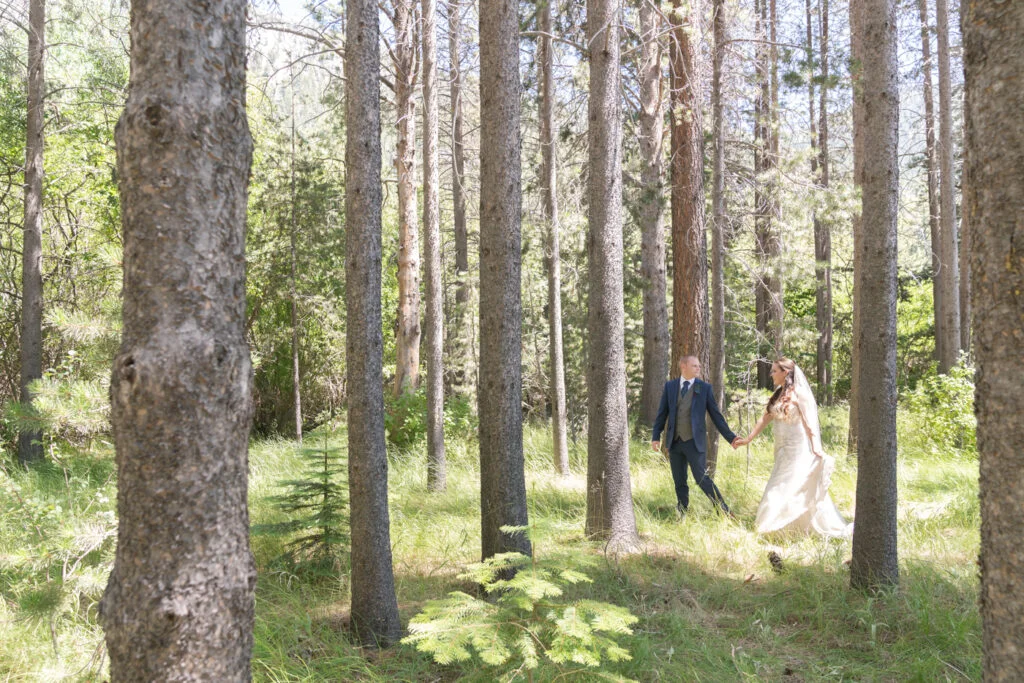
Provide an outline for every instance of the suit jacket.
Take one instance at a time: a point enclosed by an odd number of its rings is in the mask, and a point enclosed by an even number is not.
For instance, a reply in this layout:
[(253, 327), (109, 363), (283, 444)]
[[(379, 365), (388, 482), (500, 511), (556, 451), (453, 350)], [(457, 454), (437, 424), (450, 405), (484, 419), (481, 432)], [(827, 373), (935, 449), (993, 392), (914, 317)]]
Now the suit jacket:
[[(699, 452), (707, 453), (707, 435), (705, 413), (710, 415), (713, 423), (724, 438), (730, 442), (736, 438), (717, 406), (711, 385), (695, 377), (692, 389), (694, 393), (691, 410), (691, 419), (695, 445)], [(665, 431), (665, 445), (670, 448), (674, 438), (681, 382), (681, 377), (666, 382), (660, 404), (659, 411), (653, 426), (653, 441), (660, 441), (661, 432)]]

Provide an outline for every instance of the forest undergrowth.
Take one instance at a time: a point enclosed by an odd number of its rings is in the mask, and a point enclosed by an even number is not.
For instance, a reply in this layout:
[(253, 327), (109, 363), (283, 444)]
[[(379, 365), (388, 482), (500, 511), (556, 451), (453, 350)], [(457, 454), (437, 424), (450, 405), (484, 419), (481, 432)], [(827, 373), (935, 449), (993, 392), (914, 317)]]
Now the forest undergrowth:
[[(632, 445), (632, 487), (643, 552), (625, 557), (606, 556), (601, 544), (585, 540), (585, 439), (571, 445), (572, 475), (561, 480), (552, 474), (550, 433), (541, 426), (528, 426), (524, 435), (531, 534), (537, 559), (555, 566), (581, 569), (594, 580), (571, 587), (565, 598), (598, 600), (626, 607), (639, 618), (632, 636), (619, 639), (633, 659), (595, 669), (541, 661), (532, 680), (765, 681), (916, 681), (979, 680), (981, 651), (977, 559), (979, 548), (978, 467), (974, 454), (939, 450), (914, 434), (921, 421), (901, 414), (902, 446), (899, 465), (899, 519), (900, 587), (874, 595), (848, 589), (849, 542), (805, 537), (764, 539), (753, 533), (753, 517), (771, 466), (771, 439), (762, 437), (750, 450), (722, 448), (716, 480), (739, 519), (720, 518), (703, 497), (695, 497), (685, 519), (676, 514), (668, 464), (639, 440)], [(51, 449), (52, 463), (28, 474), (5, 463), (0, 480), (0, 681), (99, 681), (106, 673), (97, 608), (114, 553), (116, 494), (111, 446), (98, 440), (88, 449)], [(354, 646), (347, 635), (348, 588), (343, 566), (300, 569), (281, 559), (288, 538), (256, 534), (252, 542), (259, 569), (252, 671), (256, 681), (422, 681), (528, 679), (525, 670), (486, 667), (478, 660), (443, 666), (406, 644), (371, 652)], [(403, 625), (433, 600), (454, 590), (475, 591), (459, 574), (479, 559), (479, 486), (474, 439), (452, 433), (448, 438), (448, 492), (427, 493), (424, 449), (416, 447), (392, 453), (389, 475), (395, 579)], [(301, 476), (307, 464), (294, 441), (254, 441), (250, 453), (250, 510), (253, 524), (274, 524), (284, 514), (273, 504), (283, 481)], [(841, 512), (852, 518), (856, 464), (840, 456), (831, 492)], [(837, 408), (822, 415), (826, 446), (836, 454), (844, 452), (846, 414)], [(307, 446), (345, 447), (344, 428), (307, 434)], [(782, 557), (782, 572), (775, 571), (767, 558), (773, 549)]]

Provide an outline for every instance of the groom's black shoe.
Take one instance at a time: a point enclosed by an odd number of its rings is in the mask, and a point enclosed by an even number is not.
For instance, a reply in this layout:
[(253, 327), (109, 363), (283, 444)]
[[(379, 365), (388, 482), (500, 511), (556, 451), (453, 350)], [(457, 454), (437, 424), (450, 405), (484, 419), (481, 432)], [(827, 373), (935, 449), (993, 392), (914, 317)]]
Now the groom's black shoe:
[(680, 503), (676, 504), (676, 509), (682, 518), (685, 518), (687, 514), (688, 508), (684, 506)]

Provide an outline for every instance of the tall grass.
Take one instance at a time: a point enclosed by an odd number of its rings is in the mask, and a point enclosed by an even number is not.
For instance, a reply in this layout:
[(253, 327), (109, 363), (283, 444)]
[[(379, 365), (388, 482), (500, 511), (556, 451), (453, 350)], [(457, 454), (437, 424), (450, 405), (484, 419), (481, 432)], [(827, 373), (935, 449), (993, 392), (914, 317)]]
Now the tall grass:
[[(643, 552), (627, 557), (606, 557), (600, 544), (585, 540), (585, 442), (571, 445), (572, 474), (560, 479), (553, 474), (550, 434), (544, 426), (530, 425), (524, 435), (530, 520), (536, 555), (570, 565), (587, 556), (597, 562), (586, 570), (596, 581), (574, 588), (575, 594), (625, 606), (640, 618), (633, 637), (625, 641), (634, 659), (607, 667), (606, 674), (648, 681), (839, 680), (920, 681), (980, 679), (980, 621), (977, 607), (979, 532), (976, 460), (925, 449), (901, 451), (899, 466), (899, 545), (901, 572), (899, 589), (874, 595), (848, 588), (849, 542), (808, 537), (762, 539), (752, 529), (754, 514), (772, 463), (770, 435), (737, 452), (722, 443), (716, 481), (739, 518), (738, 523), (718, 516), (703, 496), (695, 495), (686, 519), (677, 516), (668, 463), (641, 441), (632, 444), (632, 487)], [(97, 592), (76, 588), (77, 603), (66, 605), (68, 588), (47, 603), (47, 583), (60, 583), (63, 564), (84, 548), (69, 540), (113, 508), (110, 453), (70, 458), (71, 465), (28, 474), (9, 466), (2, 480), (43, 507), (60, 505), (59, 521), (35, 531), (17, 504), (3, 503), (0, 520), (0, 680), (101, 680), (103, 673), (94, 656), (101, 638), (94, 607)], [(477, 663), (441, 667), (407, 646), (372, 653), (354, 646), (346, 636), (349, 586), (345, 576), (304, 575), (275, 562), (282, 540), (257, 536), (252, 542), (259, 569), (253, 675), (257, 681), (493, 681), (498, 676)], [(430, 600), (453, 590), (472, 590), (456, 575), (480, 557), (478, 453), (472, 437), (448, 437), (449, 489), (440, 495), (426, 492), (426, 453), (418, 447), (391, 453), (389, 473), (392, 544), (400, 611), (406, 622)], [(302, 466), (295, 443), (280, 440), (254, 442), (250, 451), (250, 506), (253, 522), (273, 522), (280, 513), (267, 500), (278, 491), (277, 482), (300, 475)], [(843, 514), (853, 516), (856, 464), (840, 456), (831, 493)], [(845, 451), (845, 413), (834, 409), (823, 414), (827, 450), (839, 455)], [(595, 672), (547, 664), (536, 671), (534, 681), (594, 680)], [(75, 569), (101, 570), (112, 556), (112, 541), (106, 541)], [(782, 554), (785, 570), (775, 574), (766, 558), (770, 549)], [(343, 429), (327, 437), (344, 443)], [(90, 579), (102, 590), (103, 574)]]

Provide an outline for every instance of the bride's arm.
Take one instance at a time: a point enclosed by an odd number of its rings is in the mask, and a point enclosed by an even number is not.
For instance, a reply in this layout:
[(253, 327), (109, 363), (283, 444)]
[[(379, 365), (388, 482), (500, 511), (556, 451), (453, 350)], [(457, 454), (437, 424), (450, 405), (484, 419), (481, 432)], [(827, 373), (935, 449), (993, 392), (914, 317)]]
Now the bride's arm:
[(754, 427), (748, 436), (740, 439), (738, 445), (746, 445), (750, 443), (767, 425), (772, 420), (772, 416), (770, 412), (766, 411)]

